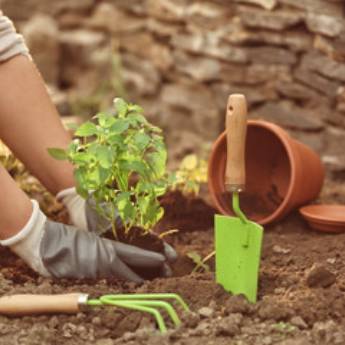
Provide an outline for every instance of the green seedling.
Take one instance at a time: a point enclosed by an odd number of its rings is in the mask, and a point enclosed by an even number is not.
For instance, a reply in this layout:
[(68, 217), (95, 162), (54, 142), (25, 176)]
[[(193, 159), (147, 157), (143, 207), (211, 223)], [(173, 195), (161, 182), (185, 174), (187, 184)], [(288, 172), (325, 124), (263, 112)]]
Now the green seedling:
[(68, 160), (73, 164), (75, 169), (74, 173), (77, 185), (77, 191), (85, 199), (92, 197), (97, 212), (103, 217), (109, 220), (113, 227), (113, 233), (116, 238), (115, 217), (117, 210), (124, 226), (126, 234), (134, 227), (139, 227), (148, 232), (161, 218), (164, 212), (157, 198), (164, 194), (167, 188), (166, 167), (167, 153), (163, 138), (161, 134), (161, 129), (149, 123), (144, 116), (142, 108), (137, 105), (126, 103), (122, 98), (116, 98), (114, 102), (114, 107), (108, 112), (102, 112), (93, 117), (93, 122), (89, 121), (82, 124), (75, 132), (77, 138), (72, 141), (67, 150), (56, 148), (49, 149), (49, 153), (57, 159)]
[(194, 251), (187, 253), (187, 257), (191, 259), (195, 265), (194, 270), (193, 268), (192, 273), (197, 272), (210, 272), (210, 268), (208, 264), (206, 263), (209, 259), (215, 255), (215, 253), (214, 251), (206, 256), (205, 258), (202, 258), (200, 254)]
[(280, 321), (282, 322), (277, 323), (273, 325), (273, 328), (282, 333), (290, 333), (296, 330), (296, 327), (293, 325), (289, 323)]

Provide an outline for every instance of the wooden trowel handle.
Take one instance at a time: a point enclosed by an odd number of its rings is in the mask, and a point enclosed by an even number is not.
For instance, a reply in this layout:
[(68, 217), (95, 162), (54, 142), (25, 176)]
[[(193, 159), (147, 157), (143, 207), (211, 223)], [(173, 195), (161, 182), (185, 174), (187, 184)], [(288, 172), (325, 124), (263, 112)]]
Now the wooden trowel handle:
[(87, 295), (79, 293), (70, 293), (72, 294), (48, 295), (31, 295), (29, 294), (6, 296), (0, 298), (0, 314), (7, 315), (21, 316), (39, 314), (62, 313), (72, 314), (80, 312), (80, 305), (87, 300)]
[(247, 106), (245, 96), (241, 94), (231, 94), (228, 99), (226, 115), (226, 126), (227, 148), (227, 159), (225, 177), (225, 183), (227, 191), (236, 192), (244, 191), (245, 186), (245, 146), (247, 122)]

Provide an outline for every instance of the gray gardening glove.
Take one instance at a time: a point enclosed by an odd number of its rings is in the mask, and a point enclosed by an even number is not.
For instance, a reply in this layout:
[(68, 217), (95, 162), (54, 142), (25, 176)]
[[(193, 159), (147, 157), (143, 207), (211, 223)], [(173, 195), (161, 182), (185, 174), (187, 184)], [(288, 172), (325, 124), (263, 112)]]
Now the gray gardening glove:
[[(75, 188), (70, 188), (60, 192), (57, 196), (57, 199), (65, 205), (69, 212), (72, 223), (78, 228), (84, 230), (99, 233), (103, 233), (111, 229), (110, 221), (102, 217), (96, 212), (93, 200), (89, 199), (86, 201), (77, 194)], [(177, 253), (170, 245), (163, 241), (164, 247), (164, 254), (168, 261), (169, 262), (174, 262), (177, 258)], [(121, 219), (118, 216), (116, 219), (116, 228), (120, 228), (122, 225)]]
[(121, 243), (98, 237), (95, 233), (77, 230), (77, 228), (48, 220), (41, 211), (36, 201), (32, 201), (33, 205), (33, 213), (27, 224), (18, 234), (0, 243), (7, 246), (19, 256), (33, 269), (44, 276), (60, 278), (98, 278), (113, 277), (138, 282), (144, 280), (137, 274), (131, 268), (141, 268), (142, 270), (154, 268), (163, 276), (167, 274), (166, 265), (166, 259), (164, 255)]

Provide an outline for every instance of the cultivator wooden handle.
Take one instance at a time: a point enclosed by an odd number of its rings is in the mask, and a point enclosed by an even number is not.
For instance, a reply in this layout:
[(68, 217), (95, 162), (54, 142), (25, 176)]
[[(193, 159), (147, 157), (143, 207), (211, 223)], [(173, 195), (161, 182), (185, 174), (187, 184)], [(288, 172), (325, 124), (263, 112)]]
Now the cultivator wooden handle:
[(227, 147), (227, 158), (225, 176), (225, 185), (227, 190), (233, 192), (239, 192), (244, 190), (245, 186), (245, 146), (247, 122), (247, 106), (245, 96), (241, 94), (231, 94), (228, 99), (226, 115), (226, 125)]
[(0, 314), (7, 315), (19, 316), (39, 314), (60, 313), (73, 314), (79, 312), (81, 304), (85, 304), (87, 300), (87, 295), (80, 293), (69, 293), (71, 294), (49, 295), (19, 295), (5, 296), (0, 298)]

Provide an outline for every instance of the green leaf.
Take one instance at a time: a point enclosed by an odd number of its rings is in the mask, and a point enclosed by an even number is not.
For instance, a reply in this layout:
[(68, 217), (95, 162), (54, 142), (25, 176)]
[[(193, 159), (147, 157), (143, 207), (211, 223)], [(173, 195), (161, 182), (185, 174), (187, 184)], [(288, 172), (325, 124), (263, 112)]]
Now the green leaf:
[(133, 140), (136, 145), (141, 150), (142, 150), (147, 146), (151, 139), (150, 138), (147, 134), (139, 132), (134, 135)]
[(166, 169), (167, 152), (164, 150), (160, 150), (160, 151), (149, 153), (147, 156), (147, 161), (155, 174), (157, 178), (164, 176)]
[(140, 124), (148, 124), (148, 123), (146, 119), (143, 115), (136, 113), (132, 113), (128, 115), (128, 119), (130, 120), (131, 124), (135, 124), (133, 125)]
[(99, 113), (96, 117), (98, 118), (98, 121), (101, 127), (105, 128), (109, 128), (110, 127), (115, 123), (116, 119), (114, 116), (103, 113)]
[(85, 137), (91, 136), (97, 134), (98, 132), (96, 125), (91, 122), (86, 122), (80, 126), (76, 131), (75, 134), (76, 136)]
[(110, 149), (106, 146), (97, 146), (96, 149), (96, 158), (99, 163), (103, 168), (107, 169), (111, 167), (112, 163), (112, 155)]
[(138, 105), (134, 104), (129, 104), (128, 107), (128, 111), (130, 112), (139, 113), (143, 113), (143, 108)]
[(67, 152), (65, 150), (58, 148), (48, 148), (48, 153), (54, 158), (58, 160), (66, 160), (68, 157)]
[(127, 171), (130, 173), (131, 172), (137, 173), (142, 176), (146, 176), (148, 171), (146, 166), (143, 162), (135, 160), (131, 161), (126, 161), (122, 162), (122, 167)]
[(130, 199), (131, 196), (129, 192), (122, 192), (124, 193), (120, 193), (117, 199), (117, 207), (120, 215), (122, 219), (126, 221), (129, 220), (133, 219), (135, 215), (135, 209)]
[(74, 163), (88, 163), (95, 157), (92, 154), (84, 152), (78, 152), (74, 154), (73, 154), (72, 158)]
[(120, 118), (122, 118), (126, 116), (128, 108), (128, 104), (121, 98), (115, 98), (114, 101), (115, 108), (117, 113)]
[(125, 119), (116, 119), (116, 122), (112, 125), (110, 129), (112, 133), (116, 134), (120, 134), (127, 130), (129, 127), (129, 122)]

